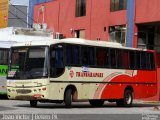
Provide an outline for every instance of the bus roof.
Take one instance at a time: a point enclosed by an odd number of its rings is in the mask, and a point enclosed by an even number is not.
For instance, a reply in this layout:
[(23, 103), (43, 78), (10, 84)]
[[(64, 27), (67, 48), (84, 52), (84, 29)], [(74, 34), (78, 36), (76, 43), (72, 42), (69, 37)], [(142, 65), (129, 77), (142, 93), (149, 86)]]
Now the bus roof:
[(99, 41), (87, 40), (79, 38), (67, 38), (65, 39), (54, 39), (44, 40), (25, 42), (17, 43), (12, 46), (13, 47), (28, 46), (39, 46), (44, 45), (49, 46), (53, 44), (64, 43), (74, 44), (81, 45), (96, 46), (106, 47), (117, 48), (125, 49), (136, 50), (143, 50), (141, 49), (126, 47), (123, 46), (119, 43), (113, 42)]

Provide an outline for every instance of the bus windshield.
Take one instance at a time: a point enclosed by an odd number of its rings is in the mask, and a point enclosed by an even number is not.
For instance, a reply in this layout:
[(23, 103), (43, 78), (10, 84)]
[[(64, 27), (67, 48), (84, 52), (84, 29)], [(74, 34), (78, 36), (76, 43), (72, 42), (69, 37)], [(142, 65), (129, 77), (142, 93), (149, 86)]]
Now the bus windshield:
[(17, 48), (13, 47), (15, 48), (11, 48), (11, 52), (10, 56), (11, 60), (9, 64), (8, 77), (10, 79), (34, 79), (38, 78), (47, 77), (48, 75), (48, 47), (23, 47)]

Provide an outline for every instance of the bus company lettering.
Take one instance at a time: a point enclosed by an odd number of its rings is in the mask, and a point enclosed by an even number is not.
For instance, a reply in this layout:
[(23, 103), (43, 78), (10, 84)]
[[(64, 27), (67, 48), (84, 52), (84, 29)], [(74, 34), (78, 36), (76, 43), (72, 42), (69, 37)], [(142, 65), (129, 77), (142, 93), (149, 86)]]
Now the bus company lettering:
[(92, 72), (76, 72), (76, 77), (103, 77), (104, 73)]

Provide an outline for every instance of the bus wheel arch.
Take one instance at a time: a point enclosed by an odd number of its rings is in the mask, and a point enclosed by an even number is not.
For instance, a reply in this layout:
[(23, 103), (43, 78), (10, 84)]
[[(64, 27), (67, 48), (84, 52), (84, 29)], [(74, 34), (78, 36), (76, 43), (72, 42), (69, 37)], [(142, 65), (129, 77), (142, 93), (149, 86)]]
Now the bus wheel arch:
[(66, 106), (67, 107), (71, 107), (72, 101), (76, 101), (78, 97), (78, 93), (76, 87), (73, 85), (68, 85), (65, 90), (64, 95), (64, 102)]
[(133, 94), (134, 92), (134, 90), (132, 86), (127, 86), (124, 91), (125, 92), (126, 90), (130, 90)]

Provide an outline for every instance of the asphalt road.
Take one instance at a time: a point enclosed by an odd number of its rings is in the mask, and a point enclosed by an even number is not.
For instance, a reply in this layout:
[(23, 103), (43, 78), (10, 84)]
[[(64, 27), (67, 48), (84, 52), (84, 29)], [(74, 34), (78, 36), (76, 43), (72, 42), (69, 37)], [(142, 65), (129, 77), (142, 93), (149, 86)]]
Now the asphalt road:
[(29, 119), (36, 120), (52, 120), (50, 119), (59, 120), (160, 120), (160, 110), (157, 109), (160, 108), (160, 104), (156, 103), (152, 103), (134, 102), (133, 107), (129, 108), (121, 108), (117, 107), (115, 103), (107, 103), (107, 101), (103, 107), (95, 108), (93, 106), (92, 108), (88, 102), (74, 103), (72, 108), (65, 108), (64, 104), (46, 103), (38, 103), (38, 106), (35, 108), (31, 108), (28, 101), (5, 100), (4, 100), (0, 100), (0, 120), (17, 120), (15, 119), (22, 120), (31, 120)]

